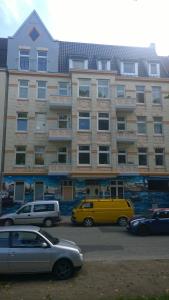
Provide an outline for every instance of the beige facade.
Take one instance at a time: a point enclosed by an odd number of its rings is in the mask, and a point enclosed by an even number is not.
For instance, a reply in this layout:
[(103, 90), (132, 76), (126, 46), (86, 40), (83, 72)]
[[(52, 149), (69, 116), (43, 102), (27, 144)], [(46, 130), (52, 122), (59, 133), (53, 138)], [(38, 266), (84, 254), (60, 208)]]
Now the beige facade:
[[(73, 70), (68, 74), (44, 74), (29, 72), (10, 71), (9, 82), (8, 105), (6, 150), (5, 167), (5, 174), (23, 174), (70, 175), (70, 177), (105, 177), (123, 174), (162, 175), (169, 175), (169, 100), (165, 98), (169, 93), (169, 79), (146, 77), (135, 77), (119, 76), (113, 72), (97, 71), (81, 71)], [(79, 146), (89, 146), (89, 164), (79, 163)], [(98, 80), (108, 80), (108, 97), (102, 99), (98, 94)], [(89, 129), (86, 130), (79, 128), (79, 112), (89, 112)], [(90, 95), (86, 97), (79, 96), (79, 80), (88, 79)], [(99, 146), (108, 146), (109, 162), (99, 164)], [(71, 87), (71, 96), (59, 96), (59, 82), (68, 82)], [(46, 81), (46, 96), (43, 100), (37, 98), (37, 81)], [(108, 130), (98, 130), (99, 117), (106, 113), (108, 117)], [(28, 84), (27, 91), (29, 95), (24, 99), (19, 98), (20, 83), (26, 80)], [(19, 146), (26, 146), (20, 151), (25, 153), (25, 164), (16, 164), (16, 158)], [(157, 86), (161, 89), (159, 103), (153, 103), (152, 88)], [(36, 164), (35, 153), (39, 147), (44, 160), (43, 165)], [(144, 101), (140, 101), (136, 93), (136, 86), (144, 86)], [(147, 164), (139, 165), (139, 151), (146, 151)], [(117, 86), (124, 86), (125, 95), (117, 96)], [(163, 156), (164, 163), (159, 165), (155, 163), (157, 154)], [(1, 85), (4, 85), (5, 73), (1, 73)], [(18, 113), (27, 113), (24, 119), (20, 120)], [(139, 132), (139, 128), (146, 128), (144, 132)], [(26, 127), (22, 130), (22, 120)], [(66, 155), (66, 159), (57, 159)], [(38, 126), (39, 114), (41, 118)], [(119, 157), (121, 154), (121, 162)]]
[[(3, 172), (4, 156), (4, 149), (5, 127), (5, 123), (4, 125), (5, 120), (4, 113), (5, 115), (6, 105), (6, 98), (5, 100), (6, 94), (6, 86), (7, 74), (5, 69), (0, 69), (0, 177), (2, 176), (3, 176)], [(0, 179), (0, 183), (2, 184), (1, 179), (1, 177)]]

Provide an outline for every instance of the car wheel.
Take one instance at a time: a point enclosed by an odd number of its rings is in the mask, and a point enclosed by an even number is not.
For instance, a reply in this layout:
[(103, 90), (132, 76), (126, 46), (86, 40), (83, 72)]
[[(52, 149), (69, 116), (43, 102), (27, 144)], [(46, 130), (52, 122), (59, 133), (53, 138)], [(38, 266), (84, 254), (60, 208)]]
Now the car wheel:
[(149, 234), (149, 230), (147, 226), (145, 225), (140, 225), (137, 232), (138, 232), (139, 235), (144, 236), (148, 235)]
[(123, 226), (127, 226), (127, 218), (125, 217), (120, 217), (118, 220), (118, 225)]
[(53, 225), (53, 221), (49, 218), (47, 219), (45, 219), (44, 222), (44, 226), (47, 227), (51, 227)]
[(11, 219), (6, 219), (4, 222), (5, 227), (6, 226), (10, 226), (13, 225), (13, 220)]
[(74, 269), (71, 261), (67, 259), (63, 258), (65, 259), (61, 259), (55, 263), (57, 264), (54, 265), (53, 272), (54, 276), (58, 279), (60, 280), (64, 280), (69, 278), (73, 275)]
[(83, 224), (85, 227), (89, 227), (93, 226), (94, 223), (92, 218), (85, 218), (83, 222)]

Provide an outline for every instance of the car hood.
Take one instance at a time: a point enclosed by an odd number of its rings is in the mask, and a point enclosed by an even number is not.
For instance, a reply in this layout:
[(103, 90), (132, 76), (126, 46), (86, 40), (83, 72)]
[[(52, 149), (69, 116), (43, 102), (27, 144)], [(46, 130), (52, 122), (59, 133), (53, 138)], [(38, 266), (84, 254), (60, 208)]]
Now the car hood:
[(145, 218), (147, 217), (143, 216), (139, 215), (141, 216), (135, 216), (130, 219), (129, 222), (137, 221), (141, 221), (147, 219)]
[(57, 245), (57, 246), (60, 245), (58, 246), (65, 247), (76, 249), (79, 251), (80, 251), (80, 249), (75, 242), (63, 239), (60, 239), (58, 244)]
[(10, 214), (4, 214), (0, 216), (0, 219), (3, 219), (6, 218), (4, 219), (8, 218), (12, 218), (14, 214), (12, 213), (8, 213)]

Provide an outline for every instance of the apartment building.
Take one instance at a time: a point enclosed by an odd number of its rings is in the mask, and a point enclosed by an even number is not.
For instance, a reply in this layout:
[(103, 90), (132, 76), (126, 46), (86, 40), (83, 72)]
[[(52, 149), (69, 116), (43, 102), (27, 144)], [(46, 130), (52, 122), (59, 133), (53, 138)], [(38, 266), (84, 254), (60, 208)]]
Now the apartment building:
[(8, 39), (8, 48), (7, 63), (9, 75), (7, 123), (5, 158), (4, 187), (9, 191), (16, 203), (32, 200), (44, 199), (52, 196), (61, 201), (61, 206), (64, 213), (69, 213), (73, 205), (84, 197), (126, 197), (132, 200), (137, 212), (145, 210), (154, 206), (168, 206), (169, 198), (169, 101), (167, 97), (169, 93), (169, 74), (166, 62), (169, 58), (158, 57), (153, 44), (148, 47), (130, 47), (56, 41), (51, 36), (35, 11), (32, 13), (13, 36)]

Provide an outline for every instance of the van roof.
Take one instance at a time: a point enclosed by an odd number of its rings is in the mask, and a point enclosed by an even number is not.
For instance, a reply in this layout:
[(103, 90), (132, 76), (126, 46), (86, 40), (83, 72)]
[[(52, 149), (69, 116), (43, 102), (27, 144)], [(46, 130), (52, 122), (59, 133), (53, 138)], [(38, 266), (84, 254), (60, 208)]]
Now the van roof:
[(58, 205), (58, 201), (56, 200), (36, 200), (38, 201), (33, 201), (25, 203), (24, 205), (29, 204), (43, 204), (46, 203), (44, 204), (49, 203), (57, 203)]
[(88, 199), (84, 199), (83, 202), (91, 201), (95, 202), (102, 201), (129, 201), (127, 199), (121, 198), (86, 198)]

